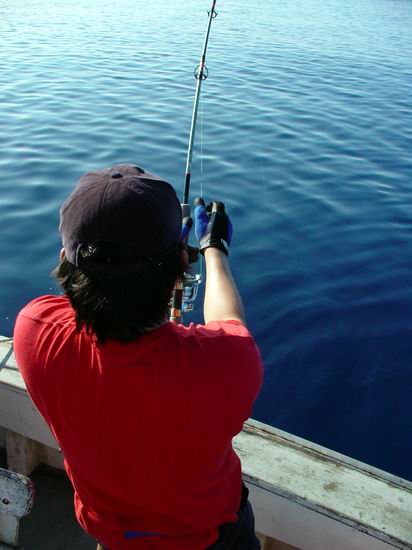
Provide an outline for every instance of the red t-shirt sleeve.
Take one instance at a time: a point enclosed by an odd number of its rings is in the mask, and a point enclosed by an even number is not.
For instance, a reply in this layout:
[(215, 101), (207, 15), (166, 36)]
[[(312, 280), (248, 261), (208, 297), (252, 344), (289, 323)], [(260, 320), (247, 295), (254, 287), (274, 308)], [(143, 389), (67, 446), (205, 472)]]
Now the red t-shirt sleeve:
[(227, 420), (232, 420), (240, 431), (244, 422), (252, 415), (252, 408), (261, 388), (263, 380), (263, 365), (260, 353), (253, 337), (247, 328), (235, 319), (227, 321), (214, 321), (197, 327), (198, 332), (202, 335), (212, 336), (199, 340), (208, 347), (206, 355), (209, 359), (208, 379), (213, 382), (214, 378), (215, 388), (209, 388), (217, 403), (224, 408)]
[(253, 338), (247, 327), (243, 325), (240, 321), (236, 320), (229, 320), (225, 321), (212, 321), (204, 325), (207, 329), (212, 330), (223, 330), (227, 334), (237, 335), (242, 336)]
[(45, 371), (49, 358), (53, 356), (59, 344), (58, 338), (55, 338), (61, 326), (67, 326), (74, 329), (75, 323), (73, 313), (66, 298), (62, 296), (45, 295), (37, 298), (25, 306), (19, 313), (14, 327), (13, 346), (18, 367), (30, 395), (43, 417), (51, 424), (47, 411), (45, 389), (49, 385)]

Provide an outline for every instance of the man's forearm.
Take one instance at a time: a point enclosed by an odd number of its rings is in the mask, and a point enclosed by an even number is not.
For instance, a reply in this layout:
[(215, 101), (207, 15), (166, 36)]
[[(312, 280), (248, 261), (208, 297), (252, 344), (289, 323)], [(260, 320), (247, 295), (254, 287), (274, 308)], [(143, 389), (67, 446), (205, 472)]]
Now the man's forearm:
[(206, 285), (204, 307), (204, 312), (205, 322), (221, 320), (237, 320), (245, 325), (245, 315), (242, 301), (234, 280), (232, 276), (227, 257), (222, 251), (216, 248), (209, 248), (205, 250), (206, 274)]

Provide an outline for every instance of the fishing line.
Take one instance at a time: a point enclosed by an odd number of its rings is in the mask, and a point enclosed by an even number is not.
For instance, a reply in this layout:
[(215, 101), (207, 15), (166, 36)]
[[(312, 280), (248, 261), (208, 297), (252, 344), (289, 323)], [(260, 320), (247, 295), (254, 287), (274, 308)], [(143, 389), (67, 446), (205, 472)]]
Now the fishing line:
[(203, 197), (203, 183), (204, 179), (203, 166), (203, 100), (201, 97), (200, 102), (200, 197), (204, 198)]
[[(190, 218), (191, 212), (189, 198), (193, 149), (200, 98), (200, 94), (202, 83), (208, 76), (208, 70), (205, 63), (207, 50), (212, 20), (218, 15), (215, 10), (216, 0), (212, 0), (212, 4), (211, 8), (208, 12), (208, 24), (204, 40), (201, 58), (199, 64), (194, 71), (194, 75), (197, 81), (192, 116), (187, 154), (183, 198), (181, 205), (183, 218)], [(200, 273), (195, 273), (193, 265), (195, 264), (190, 264), (183, 277), (178, 279), (175, 285), (170, 308), (170, 320), (178, 323), (181, 322), (182, 312), (191, 311), (194, 309), (194, 302), (198, 293), (198, 289), (203, 277), (202, 275), (203, 271), (202, 263), (198, 262), (200, 265)], [(201, 134), (201, 157), (200, 161), (201, 183), (201, 196), (203, 193), (203, 139)], [(201, 110), (201, 133), (203, 130), (203, 115)]]
[[(200, 101), (200, 197), (204, 198), (203, 197), (203, 185), (204, 181), (203, 162), (204, 153), (203, 144), (204, 135), (203, 130), (204, 126), (203, 125), (203, 99), (201, 96)], [(204, 257), (200, 254), (199, 261), (199, 275), (203, 281), (204, 263)]]

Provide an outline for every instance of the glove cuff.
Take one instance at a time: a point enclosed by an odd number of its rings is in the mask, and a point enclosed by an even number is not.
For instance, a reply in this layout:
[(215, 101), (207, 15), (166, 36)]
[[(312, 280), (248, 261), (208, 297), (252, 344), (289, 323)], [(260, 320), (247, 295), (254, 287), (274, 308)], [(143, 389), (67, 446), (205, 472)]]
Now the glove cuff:
[(217, 248), (223, 252), (227, 257), (229, 253), (228, 248), (223, 240), (224, 239), (209, 238), (204, 240), (201, 240), (199, 244), (200, 244), (199, 250), (202, 255), (204, 255), (206, 249), (209, 248)]

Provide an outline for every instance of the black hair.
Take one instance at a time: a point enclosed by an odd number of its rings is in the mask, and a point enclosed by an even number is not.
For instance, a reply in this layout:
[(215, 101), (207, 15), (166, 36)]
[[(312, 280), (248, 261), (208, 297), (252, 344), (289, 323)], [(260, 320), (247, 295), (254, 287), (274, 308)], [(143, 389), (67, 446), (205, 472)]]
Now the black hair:
[[(87, 333), (95, 337), (98, 344), (103, 344), (108, 340), (114, 340), (124, 343), (133, 342), (150, 330), (164, 321), (167, 315), (170, 299), (176, 279), (184, 274), (180, 253), (180, 249), (177, 245), (167, 256), (155, 262), (147, 262), (136, 272), (117, 273), (78, 268), (64, 258), (53, 273), (75, 311), (76, 327), (79, 332), (85, 327)], [(92, 243), (81, 248), (77, 257), (86, 259), (85, 266), (91, 261), (98, 264), (107, 263), (111, 264), (136, 262), (136, 258), (131, 257), (123, 248), (107, 243)]]

